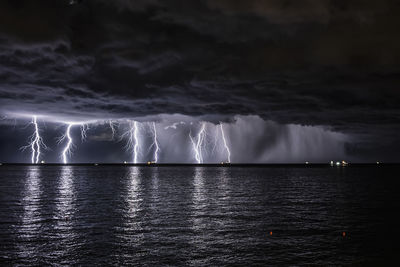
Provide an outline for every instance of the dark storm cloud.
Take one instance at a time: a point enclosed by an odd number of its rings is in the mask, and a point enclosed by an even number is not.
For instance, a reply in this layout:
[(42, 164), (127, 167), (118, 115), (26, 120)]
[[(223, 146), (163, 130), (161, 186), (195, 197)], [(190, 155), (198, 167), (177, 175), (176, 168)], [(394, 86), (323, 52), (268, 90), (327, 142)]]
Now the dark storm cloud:
[(120, 0), (116, 1), (94, 0), (79, 1), (57, 0), (1, 1), (0, 6), (0, 104), (2, 113), (11, 112), (49, 114), (71, 119), (114, 118), (142, 117), (151, 115), (180, 113), (213, 120), (238, 114), (253, 114), (279, 122), (313, 125), (329, 125), (340, 131), (360, 134), (369, 133), (390, 136), (400, 119), (399, 60), (398, 14), (400, 10), (398, 1), (355, 1), (302, 0), (298, 1), (257, 0), (235, 1), (220, 0), (206, 1), (138, 1)]

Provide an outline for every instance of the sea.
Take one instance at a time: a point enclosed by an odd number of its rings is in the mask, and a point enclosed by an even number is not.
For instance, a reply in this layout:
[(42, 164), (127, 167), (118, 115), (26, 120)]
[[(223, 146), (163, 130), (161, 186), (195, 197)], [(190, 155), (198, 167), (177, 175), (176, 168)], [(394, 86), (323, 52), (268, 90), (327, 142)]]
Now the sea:
[(279, 165), (269, 166), (98, 166), (90, 165), (74, 166), (20, 165), (0, 165), (0, 266), (385, 266), (399, 264), (400, 210), (400, 165), (382, 165), (316, 166)]

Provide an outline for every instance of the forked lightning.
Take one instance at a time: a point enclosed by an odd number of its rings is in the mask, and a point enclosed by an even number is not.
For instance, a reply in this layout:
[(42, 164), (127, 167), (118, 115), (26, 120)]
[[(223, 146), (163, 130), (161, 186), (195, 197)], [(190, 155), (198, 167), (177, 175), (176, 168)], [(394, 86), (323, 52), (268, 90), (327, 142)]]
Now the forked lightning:
[(204, 140), (205, 140), (206, 130), (206, 125), (204, 122), (201, 124), (201, 128), (196, 138), (196, 141), (192, 136), (190, 131), (189, 136), (189, 137), (191, 141), (194, 153), (195, 153), (195, 158), (198, 164), (204, 163), (203, 162), (203, 157), (202, 153)]
[(34, 126), (34, 133), (30, 136), (30, 140), (29, 145), (25, 146), (24, 146), (20, 149), (24, 150), (29, 147), (31, 148), (31, 154), (32, 152), (31, 161), (32, 164), (39, 163), (41, 152), (41, 148), (47, 149), (47, 147), (43, 141), (42, 137), (40, 136), (40, 132), (37, 121), (37, 116), (34, 115), (32, 118), (32, 122), (31, 122)]

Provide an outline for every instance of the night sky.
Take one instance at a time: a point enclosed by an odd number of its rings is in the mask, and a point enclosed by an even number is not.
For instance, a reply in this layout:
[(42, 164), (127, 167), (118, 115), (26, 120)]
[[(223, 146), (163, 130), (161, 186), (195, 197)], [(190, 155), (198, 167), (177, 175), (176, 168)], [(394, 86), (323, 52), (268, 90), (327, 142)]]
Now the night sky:
[[(204, 163), (227, 161), (227, 154), (219, 127), (223, 124), (227, 144), (231, 151), (231, 161), (264, 163), (345, 160), (352, 162), (400, 162), (400, 48), (400, 2), (388, 0), (375, 1), (287, 0), (206, 0), (198, 1), (150, 0), (0, 0), (0, 162), (31, 162), (30, 148), (23, 151), (34, 131), (32, 116), (36, 114), (41, 136), (48, 149), (43, 149), (41, 159), (47, 162), (60, 162), (66, 139), (57, 144), (57, 138), (64, 134), (69, 123), (88, 123), (87, 139), (81, 142), (78, 124), (71, 128), (74, 146), (68, 162), (132, 162), (132, 150), (123, 151), (127, 141), (126, 134), (134, 121), (139, 123), (139, 162), (153, 161), (152, 122), (156, 125), (160, 148), (160, 162), (197, 162), (189, 135), (196, 139), (202, 126), (206, 127), (203, 150)], [(115, 126), (116, 134), (112, 134), (110, 122)]]

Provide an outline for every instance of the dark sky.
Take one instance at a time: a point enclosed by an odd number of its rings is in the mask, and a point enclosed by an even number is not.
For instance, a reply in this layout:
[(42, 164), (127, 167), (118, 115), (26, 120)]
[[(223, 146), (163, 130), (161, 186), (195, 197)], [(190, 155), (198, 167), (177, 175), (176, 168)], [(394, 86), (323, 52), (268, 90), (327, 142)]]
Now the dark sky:
[[(182, 135), (191, 130), (197, 133), (199, 120), (214, 123), (221, 121), (234, 128), (227, 133), (230, 145), (236, 149), (236, 162), (303, 161), (314, 149), (318, 149), (312, 160), (344, 157), (356, 161), (400, 161), (400, 141), (398, 134), (400, 127), (400, 34), (400, 2), (388, 0), (375, 1), (361, 0), (334, 1), (330, 0), (205, 0), (198, 1), (116, 0), (0, 0), (0, 112), (4, 119), (0, 128), (0, 161), (29, 161), (29, 153), (21, 153), (17, 148), (27, 144), (27, 138), (32, 132), (32, 125), (23, 126), (29, 119), (23, 116), (34, 114), (45, 116), (40, 120), (47, 143), (52, 144), (65, 128), (56, 123), (115, 119), (120, 120), (157, 121), (162, 135), (171, 135), (165, 127), (180, 120), (179, 115), (161, 116), (159, 114), (181, 114), (186, 116)], [(86, 150), (75, 151), (75, 161), (120, 161), (126, 157), (115, 152), (122, 147), (120, 142), (111, 142), (110, 133), (98, 125), (90, 132)], [(162, 144), (171, 157), (170, 161), (191, 161), (166, 144)], [(54, 146), (46, 153), (48, 161), (59, 161), (53, 154), (59, 153), (60, 147)], [(248, 141), (254, 134), (259, 130), (250, 153)], [(332, 152), (332, 147), (336, 144), (342, 147), (340, 151)], [(95, 139), (103, 134), (108, 137), (101, 141)], [(210, 161), (221, 159), (210, 155)], [(191, 118), (195, 126), (191, 129)]]

